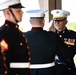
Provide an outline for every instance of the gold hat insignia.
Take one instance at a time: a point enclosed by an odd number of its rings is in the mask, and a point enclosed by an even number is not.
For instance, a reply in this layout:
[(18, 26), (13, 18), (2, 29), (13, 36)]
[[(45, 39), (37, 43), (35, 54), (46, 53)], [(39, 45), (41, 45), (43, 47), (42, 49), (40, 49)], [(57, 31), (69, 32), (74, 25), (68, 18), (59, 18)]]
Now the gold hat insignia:
[(55, 12), (58, 14), (59, 12), (60, 11)]

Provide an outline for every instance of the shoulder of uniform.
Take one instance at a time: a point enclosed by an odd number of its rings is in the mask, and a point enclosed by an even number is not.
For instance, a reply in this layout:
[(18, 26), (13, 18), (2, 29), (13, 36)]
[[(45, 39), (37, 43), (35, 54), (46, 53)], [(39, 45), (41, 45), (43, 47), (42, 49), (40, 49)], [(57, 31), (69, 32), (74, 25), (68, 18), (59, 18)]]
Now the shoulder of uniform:
[(5, 24), (1, 26), (0, 31), (0, 32), (4, 31), (3, 32), (8, 30), (9, 28), (8, 24)]
[(58, 34), (52, 31), (48, 31), (48, 33), (52, 36), (57, 36)]
[(70, 29), (67, 31), (74, 33), (76, 33), (74, 30), (70, 30)]
[(54, 31), (48, 31), (49, 33), (56, 34)]

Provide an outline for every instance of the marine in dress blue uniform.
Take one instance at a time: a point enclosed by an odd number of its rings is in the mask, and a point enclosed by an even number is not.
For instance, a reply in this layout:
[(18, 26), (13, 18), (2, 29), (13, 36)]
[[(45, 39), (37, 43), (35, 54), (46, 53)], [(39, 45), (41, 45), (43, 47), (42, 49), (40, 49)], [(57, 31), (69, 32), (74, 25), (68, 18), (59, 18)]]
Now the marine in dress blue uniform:
[[(59, 25), (57, 28), (57, 25), (55, 25), (57, 22), (58, 24), (61, 20), (63, 23), (63, 21), (67, 21), (67, 16), (71, 15), (70, 14), (68, 11), (56, 9), (57, 10), (52, 10), (51, 13), (53, 15), (53, 19), (54, 23), (55, 23), (54, 25), (55, 27), (55, 31), (62, 40), (63, 42), (64, 40), (64, 42), (67, 46), (68, 47), (68, 51), (70, 51), (70, 55), (72, 58), (70, 62), (71, 63), (66, 64), (66, 62), (64, 62), (64, 60), (60, 57), (59, 56), (56, 60), (57, 71), (57, 75), (65, 75), (65, 73), (68, 75), (76, 75), (75, 67), (74, 63), (73, 58), (76, 53), (76, 32), (72, 31), (73, 30), (68, 30), (65, 25), (66, 25), (65, 22), (62, 24), (63, 28), (63, 29), (58, 30), (60, 29), (58, 29)], [(64, 27), (63, 25), (64, 24)]]
[(19, 25), (17, 24), (18, 22), (16, 18), (11, 9), (12, 8), (14, 9), (19, 8), (23, 8), (23, 7), (20, 2), (20, 0), (6, 0), (4, 1), (0, 1), (0, 10), (4, 11), (5, 10), (10, 10), (10, 12), (14, 18), (16, 22), (16, 23), (13, 22), (6, 19), (4, 25), (1, 26), (0, 31), (0, 42), (1, 46), (0, 55), (1, 56), (0, 59), (0, 65), (2, 65), (0, 68), (0, 75), (3, 75), (1, 74), (6, 75), (31, 75), (29, 67), (29, 47), (27, 45), (27, 40), (25, 36), (23, 34), (19, 29)]
[(56, 74), (55, 67), (55, 55), (57, 51), (62, 57), (63, 57), (65, 61), (69, 61), (68, 55), (69, 56), (66, 52), (67, 51), (67, 47), (63, 44), (65, 43), (62, 43), (61, 39), (54, 33), (50, 31), (51, 32), (48, 32), (44, 30), (43, 31), (44, 21), (44, 17), (46, 10), (42, 10), (42, 9), (40, 10), (28, 10), (27, 13), (29, 14), (30, 18), (30, 22), (32, 25), (32, 29), (29, 31), (25, 33), (26, 38), (27, 38), (30, 51), (30, 56), (31, 60), (30, 61), (31, 63), (30, 68), (32, 72), (32, 75), (56, 75), (55, 72)]

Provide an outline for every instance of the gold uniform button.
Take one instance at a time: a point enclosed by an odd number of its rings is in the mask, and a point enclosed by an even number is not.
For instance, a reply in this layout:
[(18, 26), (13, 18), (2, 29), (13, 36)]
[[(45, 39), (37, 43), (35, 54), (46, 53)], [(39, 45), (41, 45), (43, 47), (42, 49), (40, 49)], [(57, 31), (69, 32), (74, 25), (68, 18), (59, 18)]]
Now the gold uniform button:
[(26, 47), (29, 49), (29, 46)]
[(3, 57), (4, 60), (6, 60), (6, 57)]
[(5, 26), (8, 26), (8, 24), (5, 24)]
[(29, 58), (29, 60), (30, 62), (31, 58)]
[(23, 44), (24, 43), (20, 43), (21, 47)]
[(25, 35), (23, 33), (23, 37), (25, 37)]
[(30, 55), (30, 52), (27, 53)]
[(18, 28), (17, 24), (15, 27)]
[(4, 74), (7, 74), (7, 71), (4, 71)]
[(27, 40), (26, 38), (26, 42), (27, 44)]
[(68, 47), (70, 47), (69, 45)]
[(58, 37), (62, 37), (62, 35), (61, 35)]
[(70, 70), (70, 68), (67, 69)]

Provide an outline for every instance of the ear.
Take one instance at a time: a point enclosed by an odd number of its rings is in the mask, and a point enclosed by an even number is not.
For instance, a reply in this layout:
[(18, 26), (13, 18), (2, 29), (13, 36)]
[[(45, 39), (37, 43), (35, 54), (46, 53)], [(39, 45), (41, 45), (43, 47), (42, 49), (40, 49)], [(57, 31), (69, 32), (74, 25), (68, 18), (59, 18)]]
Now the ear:
[(9, 10), (10, 9), (6, 9), (4, 12), (5, 15), (10, 15), (11, 14)]
[(8, 10), (6, 10), (7, 15), (10, 15), (10, 11)]
[(68, 22), (68, 21), (67, 19), (65, 22), (65, 26)]
[(45, 23), (45, 19), (43, 17), (42, 22), (43, 23)]

